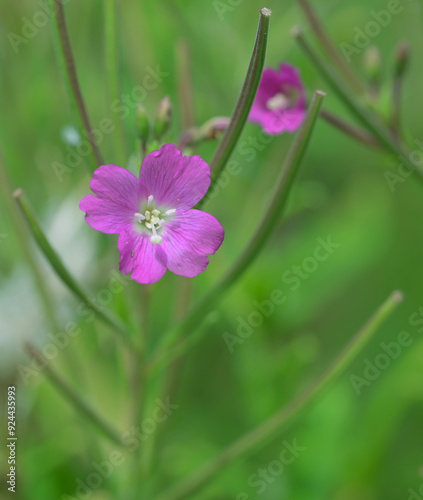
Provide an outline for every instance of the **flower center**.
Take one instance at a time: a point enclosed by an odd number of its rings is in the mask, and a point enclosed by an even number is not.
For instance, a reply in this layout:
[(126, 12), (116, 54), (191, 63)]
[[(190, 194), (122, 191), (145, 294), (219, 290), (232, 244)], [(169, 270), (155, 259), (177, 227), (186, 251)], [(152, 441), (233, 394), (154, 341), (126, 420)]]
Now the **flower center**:
[(147, 201), (147, 202), (140, 211), (135, 213), (134, 216), (135, 220), (146, 230), (151, 234), (150, 241), (154, 244), (160, 244), (164, 238), (159, 234), (162, 230), (164, 225), (168, 218), (176, 213), (176, 209), (169, 209), (163, 212), (155, 207), (154, 199), (153, 195), (149, 195)]
[(266, 103), (266, 105), (267, 109), (271, 110), (286, 109), (290, 104), (290, 100), (286, 95), (282, 93), (278, 93), (269, 99)]

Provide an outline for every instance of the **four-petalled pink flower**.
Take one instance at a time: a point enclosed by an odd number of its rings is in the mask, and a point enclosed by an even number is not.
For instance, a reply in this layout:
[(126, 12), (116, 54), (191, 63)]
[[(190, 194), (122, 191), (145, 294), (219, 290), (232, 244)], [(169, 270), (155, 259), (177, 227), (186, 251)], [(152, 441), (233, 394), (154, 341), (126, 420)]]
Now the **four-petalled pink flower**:
[(276, 135), (286, 132), (293, 132), (299, 128), (305, 116), (306, 103), (305, 90), (301, 80), (299, 70), (288, 64), (282, 63), (279, 70), (275, 70), (272, 68), (266, 68), (263, 72), (254, 102), (249, 115), (249, 121), (256, 123), (262, 126), (265, 133), (271, 135)]
[(172, 144), (165, 144), (162, 148), (147, 155), (142, 164), (139, 179), (127, 170), (115, 165), (100, 166), (94, 173), (90, 186), (95, 195), (89, 194), (81, 200), (80, 207), (86, 214), (85, 219), (90, 226), (99, 231), (110, 234), (119, 234), (118, 243), (121, 258), (120, 271), (125, 274), (132, 272), (131, 279), (144, 284), (157, 282), (163, 277), (167, 269), (176, 274), (188, 277), (194, 277), (205, 270), (209, 262), (207, 254), (214, 254), (220, 246), (224, 237), (224, 230), (218, 221), (210, 214), (193, 208), (205, 195), (210, 185), (210, 167), (200, 156), (182, 156), (181, 152)]

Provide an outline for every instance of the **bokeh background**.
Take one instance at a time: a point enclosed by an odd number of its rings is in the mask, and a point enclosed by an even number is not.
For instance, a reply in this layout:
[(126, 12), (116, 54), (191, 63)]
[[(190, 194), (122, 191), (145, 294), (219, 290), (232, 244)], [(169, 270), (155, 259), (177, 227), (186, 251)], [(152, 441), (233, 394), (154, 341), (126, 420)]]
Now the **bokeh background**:
[[(416, 173), (390, 189), (383, 173), (398, 167), (399, 159), (368, 149), (319, 120), (291, 198), (289, 212), (258, 259), (218, 306), (205, 341), (196, 346), (177, 368), (170, 390), (171, 401), (180, 405), (159, 433), (153, 470), (154, 488), (161, 490), (189, 472), (285, 404), (323, 370), (392, 290), (403, 289), (406, 299), (345, 374), (322, 399), (280, 435), (249, 456), (231, 465), (194, 498), (228, 500), (409, 499), (423, 482), (422, 421), (423, 399), (423, 342), (419, 324), (423, 267), (423, 185)], [(58, 280), (35, 247), (9, 195), (14, 188), (23, 187), (51, 241), (71, 270), (94, 296), (109, 285), (112, 270), (119, 268), (115, 236), (97, 233), (85, 224), (78, 200), (89, 192), (89, 174), (83, 162), (59, 178), (52, 166), (55, 161), (65, 165), (68, 152), (75, 149), (75, 122), (61, 78), (51, 20), (14, 52), (9, 33), (22, 34), (23, 24), (42, 8), (36, 1), (2, 2), (0, 6), (0, 50), (2, 181), (0, 204), (0, 326), (2, 403), (1, 452), (2, 498), (6, 498), (5, 396), (7, 384), (18, 383), (18, 499), (41, 500), (75, 497), (76, 479), (84, 479), (114, 448), (81, 419), (41, 373), (23, 378), (18, 369), (30, 362), (21, 349), (23, 340), (30, 339), (41, 348), (55, 332), (48, 318), (24, 250), (25, 244), (36, 261), (50, 292), (59, 331), (72, 320), (82, 329), (51, 364), (119, 429), (128, 429), (133, 400), (128, 379), (127, 358), (108, 329), (98, 322), (88, 323), (77, 312), (78, 303)], [(181, 39), (190, 45), (195, 122), (200, 124), (213, 116), (230, 116), (250, 58), (261, 1), (123, 1), (118, 7), (119, 95), (141, 84), (150, 67), (169, 73), (142, 101), (151, 115), (165, 94), (174, 102), (174, 122), (168, 140), (176, 143), (181, 133), (181, 103), (179, 98), (176, 48)], [(286, 134), (247, 150), (246, 143), (261, 137), (259, 127), (248, 123), (234, 157), (241, 169), (206, 207), (226, 228), (225, 242), (205, 273), (191, 281), (191, 302), (207, 290), (238, 257), (260, 219), (293, 136)], [(65, 8), (80, 81), (94, 127), (105, 117), (113, 118), (125, 136), (122, 155), (115, 132), (107, 135), (100, 145), (105, 161), (137, 170), (137, 146), (134, 125), (134, 106), (123, 121), (111, 109), (111, 94), (106, 72), (104, 20), (105, 2), (70, 0)], [(413, 49), (403, 97), (403, 124), (411, 140), (423, 140), (421, 97), (423, 34), (421, 1), (403, 0), (402, 9), (371, 42), (382, 50), (384, 83), (377, 107), (387, 114), (393, 71), (393, 53), (398, 42), (406, 40)], [(324, 106), (350, 120), (346, 110), (298, 48), (289, 31), (299, 23), (312, 36), (299, 6), (293, 1), (269, 0), (266, 6), (273, 10), (266, 65), (275, 67), (285, 60), (299, 67), (309, 94), (317, 87), (328, 92)], [(387, 8), (388, 0), (328, 0), (313, 2), (336, 43), (353, 43), (356, 27), (363, 29), (376, 11)], [(180, 292), (188, 289), (181, 278), (169, 274), (152, 289), (151, 333), (152, 345), (184, 307)], [(275, 288), (285, 292), (287, 299), (230, 353), (223, 334), (236, 335), (241, 320), (248, 322), (256, 302), (267, 300)], [(402, 331), (410, 333), (413, 343), (357, 393), (350, 376), (364, 377), (365, 367), (384, 351), (380, 344), (394, 342)], [(261, 494), (251, 484), (251, 476), (278, 458), (286, 440), (305, 448), (281, 474), (273, 475)], [(131, 486), (129, 453), (126, 461), (88, 497), (94, 500), (124, 499)], [(140, 285), (128, 281), (122, 293), (116, 293), (109, 307), (135, 325), (140, 321)], [(340, 246), (294, 287), (285, 274), (312, 257), (320, 239), (329, 237)], [(215, 143), (202, 146), (197, 152), (210, 161)], [(352, 65), (361, 72), (363, 52), (352, 56)]]

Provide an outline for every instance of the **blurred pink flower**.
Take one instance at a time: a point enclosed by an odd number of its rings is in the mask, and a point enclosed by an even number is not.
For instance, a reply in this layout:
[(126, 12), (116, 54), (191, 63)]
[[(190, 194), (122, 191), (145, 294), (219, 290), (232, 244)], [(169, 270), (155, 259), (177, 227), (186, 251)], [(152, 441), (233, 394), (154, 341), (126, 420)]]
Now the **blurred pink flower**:
[(278, 71), (271, 68), (266, 68), (263, 72), (256, 96), (249, 117), (249, 121), (256, 123), (262, 126), (265, 133), (271, 135), (276, 135), (285, 132), (293, 132), (299, 128), (304, 118), (306, 103), (305, 92), (298, 69), (286, 63), (282, 63)]
[(205, 196), (210, 184), (210, 167), (200, 156), (182, 156), (181, 152), (172, 144), (165, 144), (160, 150), (148, 154), (143, 161), (139, 179), (127, 170), (115, 165), (100, 166), (94, 173), (90, 186), (95, 195), (90, 194), (83, 198), (80, 204), (80, 209), (86, 212), (86, 222), (95, 229), (104, 233), (119, 234), (118, 243), (121, 258), (120, 271), (125, 274), (132, 272), (131, 279), (144, 284), (157, 282), (163, 277), (167, 269), (176, 274), (188, 277), (194, 277), (205, 270), (209, 262), (206, 254), (214, 254), (220, 246), (224, 237), (224, 231), (221, 225), (212, 215), (191, 208)]

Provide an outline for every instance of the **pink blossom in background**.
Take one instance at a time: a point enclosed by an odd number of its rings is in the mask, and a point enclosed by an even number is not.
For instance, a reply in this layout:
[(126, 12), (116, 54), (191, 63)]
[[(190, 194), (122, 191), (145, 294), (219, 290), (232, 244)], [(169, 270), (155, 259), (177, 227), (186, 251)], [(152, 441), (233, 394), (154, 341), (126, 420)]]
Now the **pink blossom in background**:
[(157, 282), (163, 277), (167, 269), (176, 274), (188, 277), (194, 277), (205, 270), (209, 262), (207, 254), (214, 254), (220, 246), (224, 237), (224, 231), (221, 225), (211, 214), (191, 208), (204, 197), (210, 185), (210, 167), (200, 156), (182, 156), (181, 152), (172, 144), (165, 144), (162, 148), (147, 155), (142, 164), (139, 179), (127, 170), (115, 165), (100, 166), (94, 173), (90, 186), (95, 195), (89, 194), (81, 200), (80, 207), (86, 214), (86, 222), (96, 230), (109, 234), (119, 234), (118, 243), (121, 258), (120, 269), (125, 275), (132, 272), (131, 279), (144, 284)]
[(262, 126), (265, 133), (271, 135), (276, 135), (286, 132), (293, 132), (299, 128), (304, 118), (305, 114), (306, 103), (305, 90), (301, 80), (299, 70), (293, 66), (283, 62), (278, 70), (269, 67), (263, 71), (257, 92), (249, 117), (249, 121), (256, 123)]

